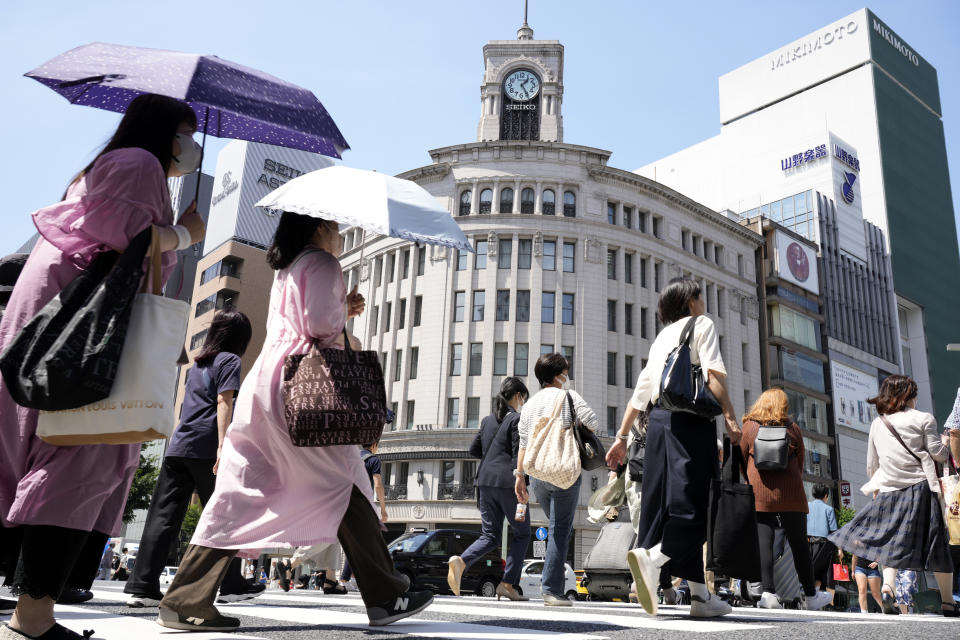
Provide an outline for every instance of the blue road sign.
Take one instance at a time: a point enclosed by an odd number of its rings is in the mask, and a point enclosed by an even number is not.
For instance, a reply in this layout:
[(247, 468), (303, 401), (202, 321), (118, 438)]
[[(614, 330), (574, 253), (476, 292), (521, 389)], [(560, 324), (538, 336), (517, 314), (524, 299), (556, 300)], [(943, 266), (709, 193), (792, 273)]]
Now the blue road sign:
[(548, 531), (546, 527), (540, 527), (537, 528), (535, 533), (536, 539), (542, 541), (546, 540), (548, 535)]

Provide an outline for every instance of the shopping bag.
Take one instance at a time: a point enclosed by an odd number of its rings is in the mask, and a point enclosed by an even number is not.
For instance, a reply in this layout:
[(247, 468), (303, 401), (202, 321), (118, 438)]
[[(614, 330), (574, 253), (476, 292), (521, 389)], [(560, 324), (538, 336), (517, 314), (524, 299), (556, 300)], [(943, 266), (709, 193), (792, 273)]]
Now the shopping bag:
[(47, 443), (63, 446), (95, 444), (129, 444), (170, 437), (175, 425), (174, 405), (177, 379), (177, 360), (184, 344), (190, 306), (181, 301), (161, 296), (161, 252), (154, 234), (151, 269), (152, 291), (137, 294), (133, 302), (125, 339), (112, 390), (106, 399), (73, 409), (57, 411), (40, 411), (36, 435)]
[(949, 465), (945, 465), (944, 475), (939, 479), (941, 490), (940, 499), (944, 522), (949, 536), (949, 545), (960, 545), (960, 475), (948, 475)]
[(559, 394), (558, 398), (551, 415), (540, 418), (534, 426), (526, 447), (523, 464), (524, 471), (530, 476), (564, 489), (573, 485), (580, 476), (582, 471), (580, 455), (572, 428), (563, 426), (562, 407), (566, 394)]
[(850, 573), (849, 566), (845, 564), (835, 564), (832, 565), (834, 581), (841, 582), (845, 582), (850, 581)]
[(729, 439), (724, 438), (724, 461), (720, 479), (712, 480), (709, 495), (706, 568), (722, 575), (750, 581), (759, 581), (761, 577), (759, 546), (754, 494), (751, 485), (739, 483), (741, 470), (746, 475), (744, 459), (740, 446), (731, 447)]

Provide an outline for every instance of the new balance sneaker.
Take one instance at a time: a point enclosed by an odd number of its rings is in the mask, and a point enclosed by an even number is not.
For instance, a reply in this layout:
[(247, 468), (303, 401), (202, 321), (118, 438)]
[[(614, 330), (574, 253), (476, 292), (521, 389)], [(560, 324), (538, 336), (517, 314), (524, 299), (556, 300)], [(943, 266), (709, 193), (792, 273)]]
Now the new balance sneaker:
[(423, 610), (433, 602), (433, 594), (428, 591), (408, 591), (403, 594), (383, 604), (367, 607), (366, 611), (371, 626), (384, 626), (413, 615)]
[(259, 584), (249, 585), (245, 591), (240, 593), (226, 593), (221, 590), (217, 599), (217, 603), (225, 604), (238, 602), (252, 599), (262, 595), (265, 590), (265, 585)]
[(573, 602), (565, 597), (543, 592), (543, 602), (545, 606), (552, 606), (569, 607), (573, 606)]
[(189, 616), (185, 616), (165, 607), (160, 607), (157, 623), (162, 626), (174, 629), (192, 631), (217, 631), (226, 632), (236, 630), (240, 625), (240, 619), (232, 617), (224, 616), (218, 613), (215, 618), (204, 618)]
[(159, 606), (160, 602), (162, 599), (162, 595), (158, 595), (155, 597), (132, 594), (126, 604), (128, 607), (135, 608), (154, 607)]
[(637, 591), (637, 597), (640, 604), (649, 615), (657, 615), (658, 605), (656, 594), (658, 586), (660, 569), (652, 560), (647, 549), (639, 548), (627, 552), (627, 560)]
[(781, 609), (784, 607), (775, 594), (767, 591), (763, 591), (758, 603), (757, 607), (767, 609)]
[(800, 609), (814, 611), (819, 610), (831, 603), (832, 598), (828, 592), (818, 590), (813, 596), (801, 596)]
[(697, 596), (691, 594), (691, 600), (690, 615), (693, 617), (701, 617), (705, 618), (714, 617), (719, 617), (728, 614), (733, 611), (731, 605), (710, 593), (705, 601)]
[(669, 587), (661, 590), (664, 605), (677, 605), (679, 602), (679, 592), (673, 587)]

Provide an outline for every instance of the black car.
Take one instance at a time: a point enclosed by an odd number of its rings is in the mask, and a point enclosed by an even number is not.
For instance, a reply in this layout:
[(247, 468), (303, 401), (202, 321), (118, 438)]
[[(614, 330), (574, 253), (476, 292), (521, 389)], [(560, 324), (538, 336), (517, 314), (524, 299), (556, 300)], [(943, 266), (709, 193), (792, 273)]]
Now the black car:
[[(418, 589), (428, 589), (436, 593), (451, 594), (447, 581), (449, 556), (460, 555), (480, 536), (479, 532), (450, 529), (431, 530), (412, 530), (393, 540), (388, 547), (398, 570), (410, 578), (411, 585)], [(464, 572), (461, 582), (461, 593), (470, 593), (490, 597), (494, 596), (496, 587), (502, 581), (505, 562), (501, 559), (498, 548), (489, 552)]]

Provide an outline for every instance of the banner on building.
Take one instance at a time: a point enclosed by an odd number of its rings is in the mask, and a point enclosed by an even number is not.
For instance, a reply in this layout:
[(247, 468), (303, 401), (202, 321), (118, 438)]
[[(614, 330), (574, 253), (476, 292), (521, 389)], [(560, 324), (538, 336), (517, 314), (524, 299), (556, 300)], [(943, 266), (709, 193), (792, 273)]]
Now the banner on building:
[(819, 287), (817, 257), (816, 251), (810, 246), (795, 239), (783, 231), (777, 231), (775, 235), (776, 251), (776, 270), (779, 277), (819, 296)]
[(870, 425), (877, 415), (875, 407), (867, 403), (867, 399), (876, 396), (878, 392), (878, 380), (876, 376), (832, 360), (831, 365), (834, 415), (836, 423), (865, 432), (869, 432)]

